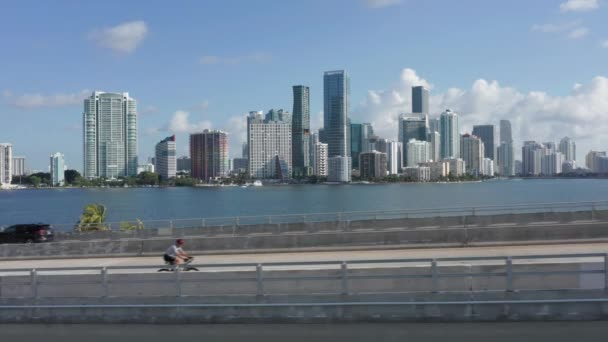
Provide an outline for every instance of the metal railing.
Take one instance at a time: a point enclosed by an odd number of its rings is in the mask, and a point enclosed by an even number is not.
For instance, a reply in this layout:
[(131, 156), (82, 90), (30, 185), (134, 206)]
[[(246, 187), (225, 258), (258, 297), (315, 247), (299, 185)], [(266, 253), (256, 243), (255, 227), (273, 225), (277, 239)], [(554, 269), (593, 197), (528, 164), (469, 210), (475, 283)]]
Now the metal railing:
[[(518, 280), (533, 277), (597, 275), (595, 288), (608, 291), (608, 253), (591, 253), (587, 254), (563, 254), (481, 257), (465, 257), (331, 261), (203, 264), (195, 266), (203, 272), (189, 273), (186, 278), (180, 267), (169, 273), (155, 273), (159, 266), (124, 266), (0, 269), (0, 297), (12, 298), (7, 292), (7, 287), (30, 289), (27, 293), (15, 297), (41, 298), (40, 290), (52, 286), (58, 288), (73, 285), (98, 286), (94, 297), (108, 298), (122, 296), (111, 292), (113, 287), (122, 285), (130, 287), (147, 284), (158, 287), (169, 284), (173, 289), (170, 294), (179, 297), (185, 296), (183, 289), (187, 284), (231, 284), (226, 286), (236, 286), (240, 284), (250, 284), (238, 295), (264, 296), (269, 295), (289, 295), (298, 292), (290, 286), (283, 286), (279, 289), (269, 290), (270, 285), (283, 282), (310, 282), (310, 291), (305, 287), (298, 290), (313, 295), (320, 282), (337, 284), (333, 291), (322, 291), (326, 294), (351, 295), (374, 293), (402, 293), (425, 292), (429, 293), (452, 292), (510, 292), (524, 290), (566, 290), (579, 289), (566, 286), (561, 287), (551, 282), (539, 281), (537, 285), (515, 286)], [(475, 278), (502, 278), (499, 286), (493, 289), (473, 289), (465, 290), (440, 286), (440, 281), (452, 279), (471, 279)], [(352, 288), (359, 281), (388, 281), (393, 283), (405, 279), (430, 282), (429, 286), (413, 290), (410, 282), (389, 290), (377, 290), (373, 286)], [(555, 269), (554, 265), (569, 265), (573, 263), (590, 263), (598, 267), (589, 269), (580, 267)], [(404, 273), (396, 272), (400, 269), (424, 271)], [(487, 266), (499, 267), (499, 271), (483, 269)], [(157, 293), (149, 296), (166, 296), (167, 292)], [(452, 269), (459, 267), (468, 272), (457, 272)], [(479, 270), (472, 271), (471, 265), (480, 266)], [(79, 293), (70, 293), (72, 297), (79, 297)], [(79, 274), (88, 276), (78, 278)]]
[[(101, 228), (111, 231), (119, 231), (128, 223), (134, 226), (140, 225), (142, 229), (173, 229), (219, 227), (241, 227), (261, 225), (334, 222), (344, 222), (399, 219), (441, 218), (458, 217), (475, 217), (495, 215), (514, 215), (542, 213), (588, 212), (588, 220), (593, 220), (595, 211), (608, 210), (608, 201), (595, 201), (593, 202), (568, 202), (546, 203), (530, 203), (506, 206), (486, 206), (434, 208), (385, 210), (377, 211), (352, 211), (317, 213), (308, 213), (277, 215), (266, 215), (244, 216), (151, 220), (130, 220), (104, 223)], [(75, 224), (52, 224), (58, 232), (74, 231)]]

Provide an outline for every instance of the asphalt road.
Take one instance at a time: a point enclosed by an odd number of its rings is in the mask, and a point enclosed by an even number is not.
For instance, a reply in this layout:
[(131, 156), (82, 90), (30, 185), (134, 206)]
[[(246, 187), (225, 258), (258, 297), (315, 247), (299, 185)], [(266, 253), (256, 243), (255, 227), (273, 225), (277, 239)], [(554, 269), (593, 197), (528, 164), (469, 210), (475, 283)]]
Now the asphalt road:
[(264, 342), (284, 341), (297, 342), (347, 341), (352, 342), (386, 341), (393, 342), (414, 341), (419, 342), (423, 341), (444, 342), (448, 341), (485, 342), (529, 341), (540, 342), (606, 341), (608, 337), (608, 322), (523, 322), (518, 323), (440, 323), (340, 324), (257, 324), (243, 325), (239, 324), (213, 325), (64, 325), (2, 325), (0, 332), (0, 341), (39, 342), (60, 342), (143, 341), (149, 342), (186, 341), (214, 341), (231, 342), (235, 341)]

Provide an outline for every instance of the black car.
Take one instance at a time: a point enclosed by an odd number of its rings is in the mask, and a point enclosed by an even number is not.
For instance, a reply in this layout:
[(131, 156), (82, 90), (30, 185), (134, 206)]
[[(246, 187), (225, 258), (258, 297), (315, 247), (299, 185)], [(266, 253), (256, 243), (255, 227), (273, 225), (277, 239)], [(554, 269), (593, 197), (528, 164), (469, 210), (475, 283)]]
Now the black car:
[(47, 224), (37, 223), (35, 224), (18, 224), (7, 227), (0, 232), (0, 243), (29, 243), (48, 242), (53, 240), (53, 230), (51, 226)]

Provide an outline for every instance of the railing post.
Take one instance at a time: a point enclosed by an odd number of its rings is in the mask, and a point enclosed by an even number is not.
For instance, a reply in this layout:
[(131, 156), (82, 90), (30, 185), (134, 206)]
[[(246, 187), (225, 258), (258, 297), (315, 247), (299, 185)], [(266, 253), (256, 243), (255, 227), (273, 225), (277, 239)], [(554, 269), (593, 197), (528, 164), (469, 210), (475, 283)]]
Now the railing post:
[(432, 292), (434, 293), (438, 293), (439, 284), (438, 281), (438, 274), (437, 263), (436, 259), (433, 259), (431, 263), (431, 268), (432, 288)]
[(604, 254), (604, 289), (607, 293), (608, 291), (608, 253)]
[(201, 221), (201, 225), (202, 227), (206, 227), (206, 220), (203, 218)]
[(238, 228), (240, 220), (238, 216), (236, 218), (235, 216), (235, 220), (234, 223), (235, 221), (235, 226), (237, 226)]
[(37, 299), (38, 297), (38, 276), (37, 271), (35, 268), (30, 271), (30, 277), (31, 293), (31, 297)]
[(596, 205), (597, 204), (593, 203), (591, 209), (591, 220), (593, 221), (595, 219), (595, 215)]
[(177, 297), (181, 297), (182, 296), (181, 277), (181, 268), (178, 266), (176, 266), (175, 271), (175, 277), (176, 295)]
[(511, 257), (507, 257), (506, 262), (506, 291), (508, 292), (512, 292), (514, 291), (513, 286), (513, 268), (512, 259)]
[(341, 281), (342, 293), (343, 295), (347, 295), (349, 294), (348, 277), (348, 266), (347, 264), (344, 260), (341, 265)]
[(103, 292), (103, 298), (109, 297), (108, 296), (109, 292), (107, 274), (107, 269), (106, 267), (102, 267), (101, 272), (101, 277)]
[(264, 295), (263, 278), (263, 268), (262, 264), (257, 264), (256, 267), (256, 276), (257, 290), (257, 294), (258, 296), (262, 296)]
[(169, 223), (171, 229), (173, 229), (174, 228), (173, 221), (174, 220), (170, 220)]

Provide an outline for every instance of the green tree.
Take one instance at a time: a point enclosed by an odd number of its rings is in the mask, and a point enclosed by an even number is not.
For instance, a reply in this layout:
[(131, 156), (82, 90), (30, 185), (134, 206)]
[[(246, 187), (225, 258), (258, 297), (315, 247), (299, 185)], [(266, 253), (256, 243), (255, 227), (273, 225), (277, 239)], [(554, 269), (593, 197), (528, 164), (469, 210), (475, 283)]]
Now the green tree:
[(108, 227), (104, 224), (106, 216), (106, 209), (104, 205), (98, 204), (89, 204), (86, 205), (80, 218), (80, 220), (75, 228), (76, 231), (95, 231), (108, 230)]
[(74, 184), (77, 179), (80, 178), (81, 178), (81, 174), (76, 170), (70, 169), (64, 171), (64, 175), (65, 183), (68, 184)]
[(38, 187), (41, 183), (42, 181), (40, 177), (32, 175), (28, 177), (28, 183), (34, 186), (34, 187)]
[(157, 173), (144, 171), (137, 176), (137, 184), (142, 185), (158, 185), (160, 181), (159, 176)]

